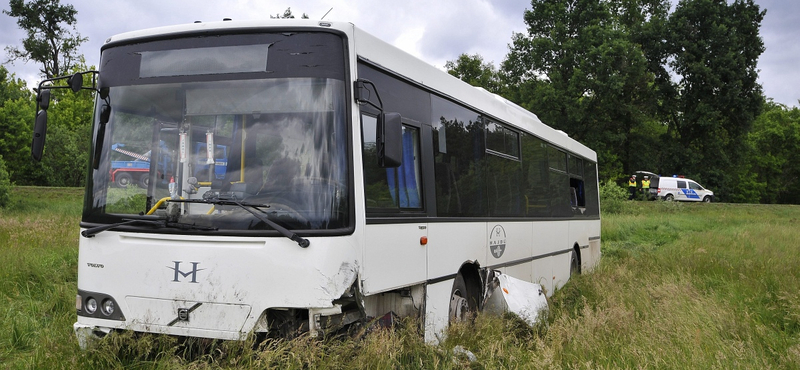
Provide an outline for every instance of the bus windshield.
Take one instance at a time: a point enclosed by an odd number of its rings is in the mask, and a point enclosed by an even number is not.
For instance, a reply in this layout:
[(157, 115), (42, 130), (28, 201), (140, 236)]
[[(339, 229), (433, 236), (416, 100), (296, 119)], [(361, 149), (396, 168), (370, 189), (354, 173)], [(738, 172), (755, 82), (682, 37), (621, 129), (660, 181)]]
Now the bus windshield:
[[(111, 117), (106, 125), (96, 122), (94, 137), (103, 133), (102, 147), (96, 148), (97, 169), (91, 168), (83, 220), (92, 224), (108, 224), (133, 219), (164, 219), (174, 223), (193, 226), (188, 232), (196, 234), (198, 229), (218, 232), (269, 231), (274, 229), (263, 217), (285, 228), (295, 230), (327, 230), (347, 228), (349, 224), (349, 182), (344, 64), (341, 38), (334, 35), (229, 35), (200, 43), (195, 39), (163, 41), (125, 46), (104, 51), (101, 75), (111, 108)], [(231, 206), (230, 201), (263, 205), (258, 216), (241, 207)], [(327, 56), (323, 47), (313, 58), (302, 51), (319, 45), (320, 39), (327, 40)], [(131, 223), (130, 229), (154, 230)], [(175, 65), (189, 63), (185, 70)]]

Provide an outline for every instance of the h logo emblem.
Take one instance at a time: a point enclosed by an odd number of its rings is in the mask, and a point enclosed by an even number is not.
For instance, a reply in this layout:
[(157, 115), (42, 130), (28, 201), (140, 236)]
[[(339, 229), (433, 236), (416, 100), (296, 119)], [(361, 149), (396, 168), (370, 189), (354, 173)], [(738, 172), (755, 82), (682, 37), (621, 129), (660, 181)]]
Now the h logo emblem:
[(192, 268), (189, 272), (184, 272), (180, 270), (180, 265), (182, 261), (174, 261), (174, 267), (167, 267), (174, 270), (174, 277), (173, 282), (180, 282), (181, 275), (184, 278), (191, 276), (190, 283), (197, 283), (196, 276), (197, 272), (205, 269), (197, 269), (199, 262), (189, 262), (192, 264)]

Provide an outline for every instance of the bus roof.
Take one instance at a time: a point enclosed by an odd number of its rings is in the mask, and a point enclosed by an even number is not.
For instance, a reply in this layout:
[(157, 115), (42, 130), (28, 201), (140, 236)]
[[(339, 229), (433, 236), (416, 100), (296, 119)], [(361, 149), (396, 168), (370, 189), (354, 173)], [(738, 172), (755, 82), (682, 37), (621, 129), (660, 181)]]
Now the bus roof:
[(348, 41), (356, 51), (357, 57), (393, 72), (412, 82), (448, 98), (452, 99), (507, 123), (534, 134), (557, 146), (593, 161), (597, 160), (595, 152), (562, 132), (544, 124), (535, 114), (500, 96), (478, 87), (474, 87), (449, 74), (366, 32), (347, 22), (334, 22), (304, 19), (265, 19), (263, 20), (200, 22), (139, 30), (115, 35), (106, 40), (103, 48), (119, 43), (124, 43), (142, 39), (205, 33), (215, 34), (220, 32), (262, 30), (273, 28), (284, 28), (336, 30), (345, 34), (352, 40)]
[(411, 80), (415, 83), (441, 93), (445, 96), (456, 100), (482, 112), (534, 134), (555, 145), (596, 162), (596, 153), (589, 148), (571, 138), (564, 132), (545, 125), (535, 114), (500, 96), (489, 92), (482, 88), (472, 86), (461, 80), (435, 67), (354, 26), (356, 53), (360, 57)]

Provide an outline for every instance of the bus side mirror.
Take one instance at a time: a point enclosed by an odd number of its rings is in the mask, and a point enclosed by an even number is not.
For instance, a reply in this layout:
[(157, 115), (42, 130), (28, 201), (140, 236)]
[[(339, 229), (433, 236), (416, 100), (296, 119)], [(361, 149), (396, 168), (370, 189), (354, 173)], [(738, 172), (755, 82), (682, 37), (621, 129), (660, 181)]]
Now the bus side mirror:
[(36, 101), (38, 110), (36, 116), (35, 124), (33, 134), (33, 139), (31, 147), (31, 155), (34, 160), (39, 161), (41, 160), (45, 143), (46, 132), (47, 128), (47, 110), (49, 107), (51, 93), (49, 89), (44, 89), (40, 88), (37, 93)]
[(104, 141), (106, 124), (109, 122), (111, 111), (111, 107), (107, 104), (105, 104), (100, 108), (99, 125), (95, 142), (94, 149), (94, 155), (92, 161), (92, 168), (95, 170), (99, 168), (102, 150), (101, 149), (104, 145)]
[[(46, 111), (49, 107), (50, 99), (50, 93), (51, 95), (50, 89), (40, 89), (38, 93), (37, 92), (37, 97), (36, 99), (39, 109)], [(38, 112), (37, 115), (38, 117)]]
[(104, 104), (100, 109), (99, 122), (101, 124), (109, 123), (111, 111), (111, 107), (107, 104)]
[(79, 92), (81, 90), (83, 83), (83, 74), (79, 72), (78, 72), (68, 78), (68, 83), (72, 91), (75, 93)]
[(33, 135), (33, 140), (31, 148), (31, 154), (33, 159), (37, 161), (41, 160), (43, 153), (43, 149), (45, 144), (45, 140), (47, 127), (47, 111), (43, 109), (37, 113)]
[(379, 168), (392, 168), (399, 167), (402, 163), (402, 119), (400, 113), (381, 113), (378, 117), (376, 137), (376, 142)]

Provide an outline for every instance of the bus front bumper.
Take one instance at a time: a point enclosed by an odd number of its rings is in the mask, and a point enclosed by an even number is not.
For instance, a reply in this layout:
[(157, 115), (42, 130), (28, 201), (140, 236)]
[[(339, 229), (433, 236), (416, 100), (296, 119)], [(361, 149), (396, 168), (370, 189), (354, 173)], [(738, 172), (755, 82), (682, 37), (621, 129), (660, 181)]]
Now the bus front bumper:
[(78, 341), (78, 343), (81, 349), (86, 350), (90, 346), (92, 342), (101, 339), (111, 332), (111, 328), (100, 327), (82, 324), (78, 322), (73, 324), (73, 328)]

